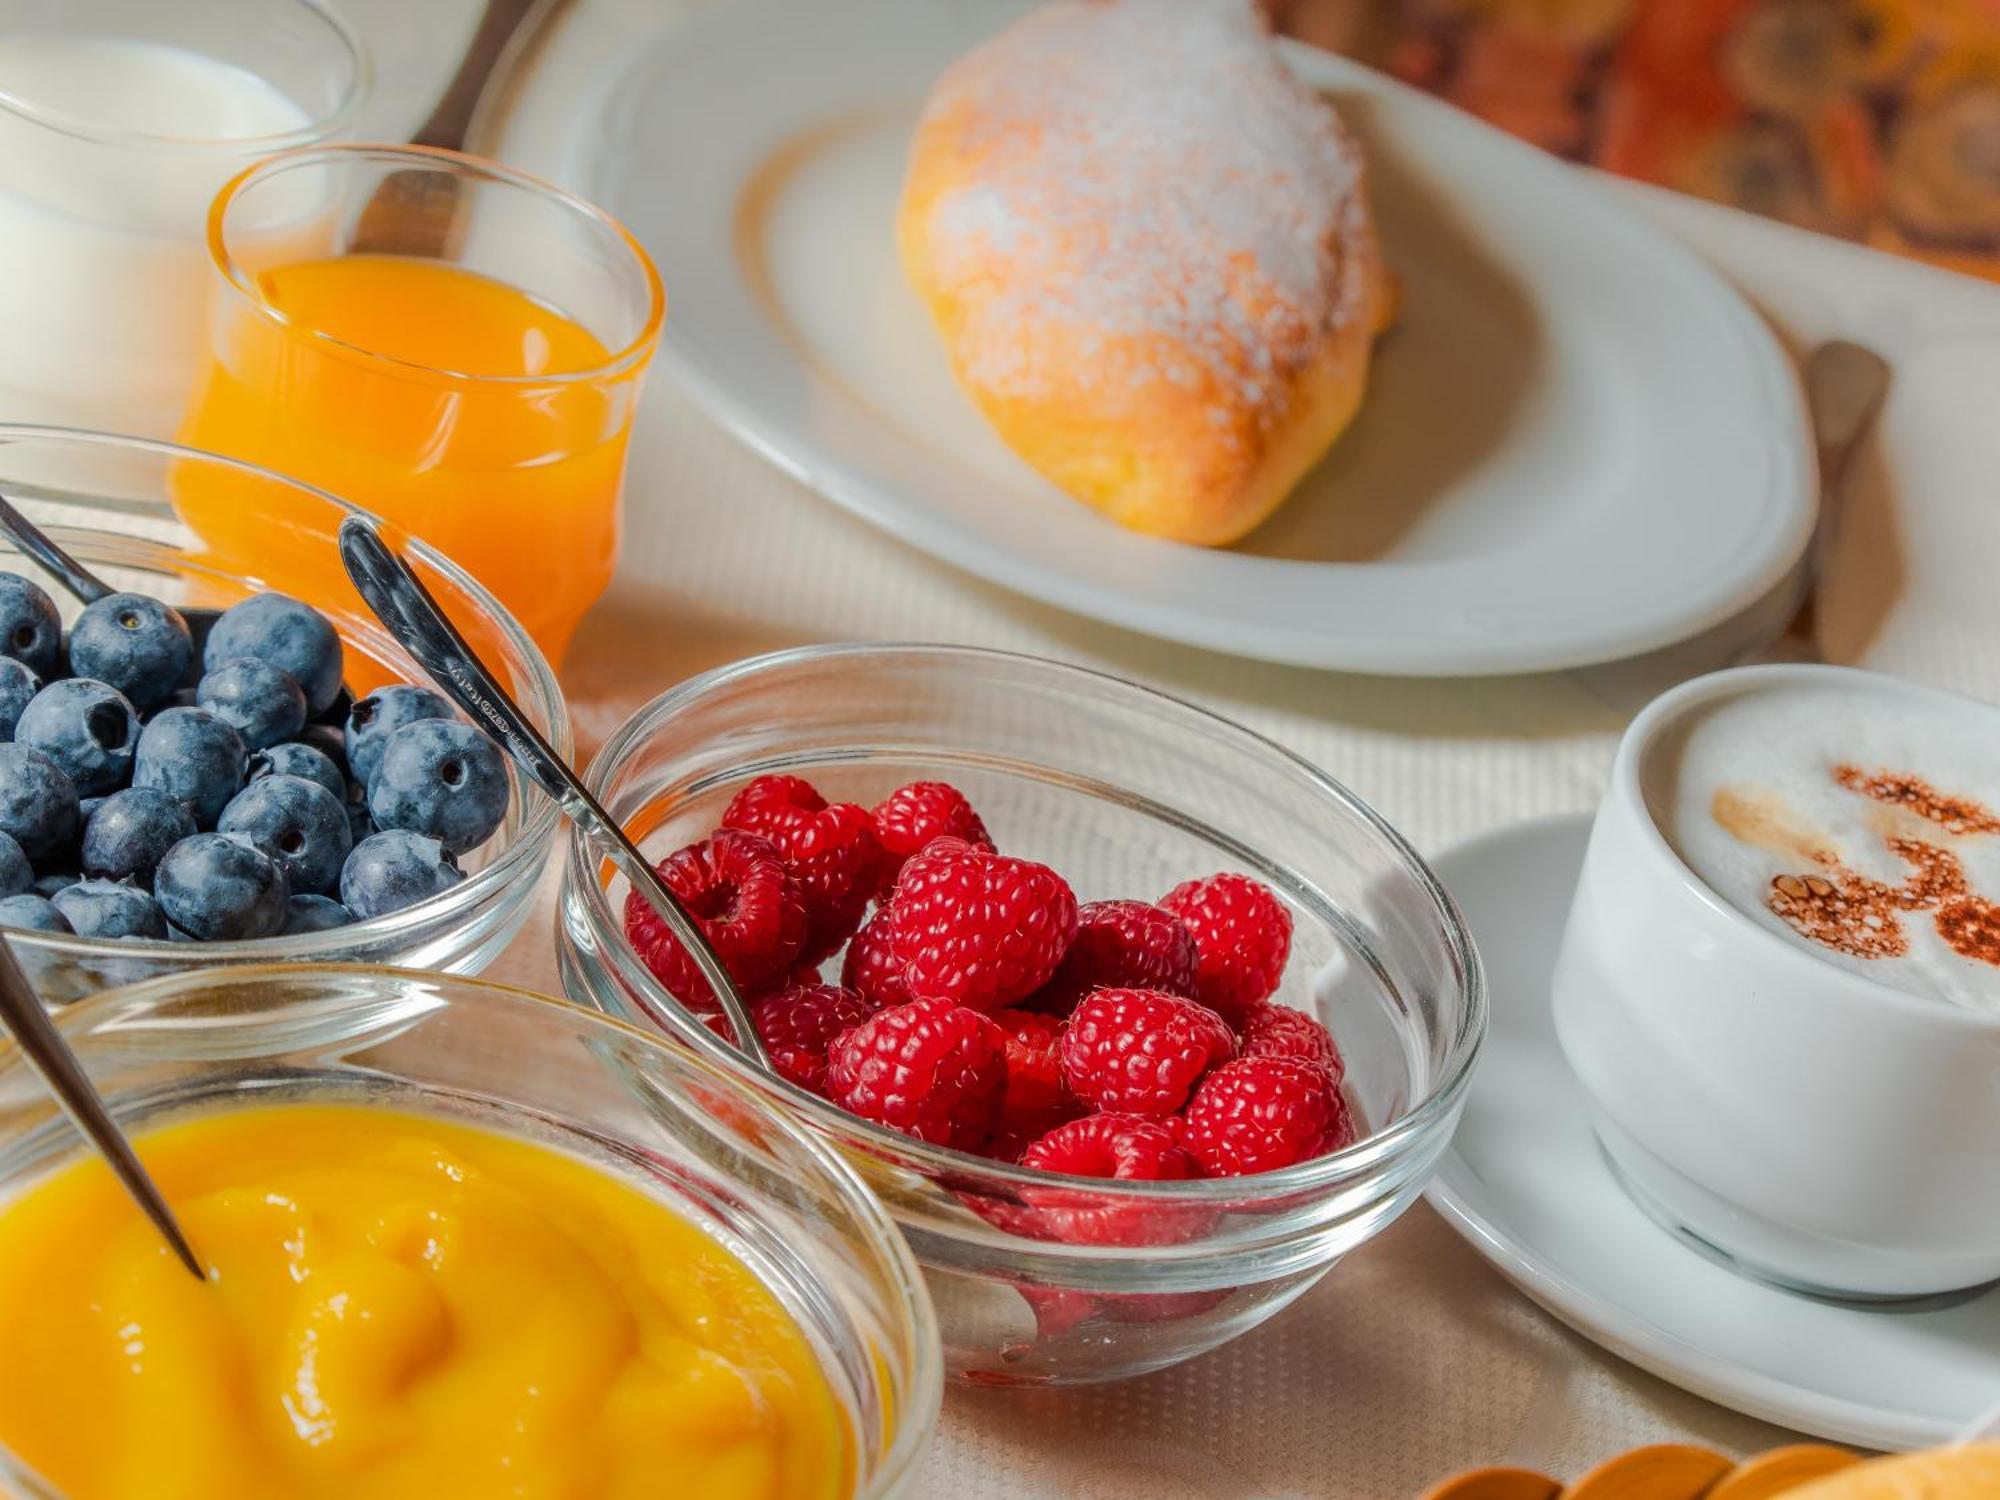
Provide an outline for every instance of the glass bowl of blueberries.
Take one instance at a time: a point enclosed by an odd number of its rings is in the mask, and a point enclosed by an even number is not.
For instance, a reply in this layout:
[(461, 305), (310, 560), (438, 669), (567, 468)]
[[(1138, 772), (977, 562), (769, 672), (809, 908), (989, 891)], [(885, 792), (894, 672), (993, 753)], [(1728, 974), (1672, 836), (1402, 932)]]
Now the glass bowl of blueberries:
[[(553, 803), (518, 779), (501, 749), (461, 717), (367, 611), (342, 571), (334, 537), (354, 506), (264, 469), (165, 443), (92, 432), (0, 425), (0, 494), (87, 575), (65, 578), (0, 538), (0, 925), (46, 1000), (61, 1004), (115, 984), (216, 964), (357, 962), (470, 974), (486, 966), (524, 921), (559, 818)], [(524, 630), (482, 586), (440, 553), (411, 540), (402, 549), (417, 574), (560, 754), (572, 754), (569, 722), (554, 674)]]

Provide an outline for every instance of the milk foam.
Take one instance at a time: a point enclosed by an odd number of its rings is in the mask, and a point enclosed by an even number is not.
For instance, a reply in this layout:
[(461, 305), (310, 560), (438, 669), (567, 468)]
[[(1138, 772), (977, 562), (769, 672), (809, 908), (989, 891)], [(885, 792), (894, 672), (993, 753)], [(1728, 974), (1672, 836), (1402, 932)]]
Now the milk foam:
[[(1940, 934), (1936, 911), (1978, 912), (1990, 901), (2000, 922), (2000, 833), (1968, 832), (1961, 814), (1956, 833), (1891, 794), (1872, 796), (1857, 788), (1878, 775), (1915, 779), (1942, 794), (2000, 814), (2000, 712), (1940, 694), (1852, 684), (1760, 686), (1698, 708), (1660, 734), (1641, 763), (1642, 786), (1654, 820), (1691, 870), (1716, 893), (1755, 922), (1823, 959), (1915, 995), (2000, 1015), (2000, 964), (1961, 954)], [(1871, 912), (1854, 931), (1859, 945), (1908, 943), (1901, 955), (1862, 957), (1806, 935), (1772, 908), (1795, 910), (1830, 891), (1848, 913)], [(1928, 901), (1917, 864), (1888, 847), (1893, 838), (1941, 851), (1963, 871), (1964, 890)], [(1867, 880), (1912, 896), (1922, 909), (1897, 910), (1893, 898), (1867, 899)]]

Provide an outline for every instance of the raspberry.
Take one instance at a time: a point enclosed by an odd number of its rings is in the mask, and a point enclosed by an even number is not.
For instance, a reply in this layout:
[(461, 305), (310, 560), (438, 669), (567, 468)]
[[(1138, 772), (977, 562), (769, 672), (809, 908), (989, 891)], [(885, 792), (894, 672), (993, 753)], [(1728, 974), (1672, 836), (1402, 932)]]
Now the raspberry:
[[(1126, 1181), (1180, 1181), (1200, 1176), (1198, 1164), (1180, 1143), (1172, 1123), (1129, 1114), (1103, 1113), (1076, 1120), (1050, 1131), (1028, 1147), (1021, 1157), (1022, 1166), (1077, 1176)], [(1014, 1231), (1068, 1243), (1128, 1246), (1179, 1243), (1198, 1235), (1213, 1217), (1204, 1209), (1113, 1199), (1086, 1189), (1036, 1189), (1022, 1193), (1027, 1207)]]
[(850, 943), (844, 956), (841, 974), (842, 985), (859, 993), (878, 1009), (907, 1003), (912, 996), (903, 980), (903, 967), (890, 942), (891, 920), (887, 908), (881, 908), (868, 921)]
[(800, 777), (784, 774), (767, 774), (755, 778), (740, 789), (728, 806), (721, 821), (723, 826), (738, 826), (731, 823), (731, 816), (766, 806), (788, 807), (817, 812), (827, 805), (824, 798), (810, 782)]
[[(790, 969), (804, 940), (807, 918), (804, 898), (771, 842), (754, 834), (724, 830), (667, 856), (656, 867), (664, 883), (682, 901), (739, 989), (751, 994), (779, 980)], [(635, 891), (628, 894), (624, 913), (626, 934), (636, 952), (671, 994), (693, 1010), (713, 1010), (718, 1005), (694, 960), (647, 901)]]
[(1244, 875), (1224, 873), (1178, 885), (1158, 903), (1181, 919), (1192, 934), (1200, 955), (1194, 996), (1235, 1025), (1250, 1006), (1269, 997), (1278, 987), (1289, 951), (1292, 927), (1291, 914), (1267, 887)]
[(954, 837), (990, 851), (995, 847), (980, 818), (960, 791), (944, 782), (918, 781), (897, 789), (875, 807), (872, 817), (877, 838), (885, 853), (893, 876), (907, 859), (938, 837)]
[(1076, 1095), (1099, 1110), (1165, 1117), (1178, 1111), (1208, 1069), (1235, 1055), (1235, 1037), (1221, 1017), (1193, 1000), (1160, 992), (1134, 989), (1098, 989), (1077, 1004), (1062, 1041), (1063, 1078)]
[(939, 838), (906, 862), (889, 902), (891, 952), (902, 960), (904, 981), (916, 996), (944, 998), (988, 1013), (1011, 1005), (1043, 985), (1053, 973), (1077, 929), (1077, 905), (1071, 889), (1054, 870), (1033, 862), (1000, 856), (955, 838)]
[(1004, 1036), (988, 1017), (945, 999), (931, 997), (882, 1011), (845, 1033), (831, 1047), (826, 1081), (828, 1097), (852, 1113), (933, 1144), (976, 1151), (990, 1136), (999, 1110), (1006, 1077)]
[(1066, 1015), (1084, 995), (1096, 988), (1138, 988), (1194, 997), (1198, 957), (1194, 938), (1179, 918), (1159, 907), (1139, 901), (1115, 900), (1089, 903), (1079, 908), (1077, 933), (1052, 979), (1027, 1002), (1037, 1009)]
[(1172, 1124), (1144, 1116), (1118, 1113), (1101, 1113), (1073, 1121), (1051, 1130), (1027, 1148), (1020, 1164), (1035, 1169), (1078, 1176), (1124, 1180), (1184, 1180), (1198, 1175), (1198, 1166), (1179, 1141)]
[(751, 1020), (777, 1071), (785, 1078), (815, 1093), (824, 1092), (828, 1049), (841, 1034), (868, 1019), (875, 1009), (859, 994), (844, 987), (814, 983), (794, 986), (761, 998), (751, 1006)]
[(1344, 1100), (1322, 1066), (1294, 1058), (1264, 1056), (1239, 1060), (1220, 1067), (1199, 1085), (1186, 1110), (1181, 1129), (1182, 1141), (1211, 1176), (1239, 1176), (1274, 1171), (1336, 1150), (1352, 1141), (1354, 1128)]
[(1102, 1294), (1016, 1282), (1014, 1286), (1036, 1317), (1036, 1343), (1052, 1343), (1093, 1320), (1133, 1324), (1179, 1322), (1205, 1315), (1225, 1303), (1233, 1295), (1229, 1289), (1170, 1293)]
[(1177, 1323), (1207, 1315), (1228, 1301), (1234, 1292), (1228, 1288), (1184, 1292), (1115, 1294), (1102, 1298), (1100, 1311), (1115, 1322), (1128, 1324)]
[(1012, 1009), (995, 1012), (992, 1018), (1005, 1037), (1007, 1076), (999, 1127), (1002, 1135), (1024, 1137), (1023, 1144), (1084, 1112), (1062, 1080), (1059, 1049), (1062, 1024), (1054, 1017), (1025, 1010)]
[(870, 900), (878, 894), (886, 877), (886, 861), (868, 811), (853, 803), (829, 804), (811, 785), (798, 777), (771, 775), (755, 778), (732, 800), (722, 818), (722, 826), (765, 836), (774, 844), (805, 896), (809, 921), (801, 959), (815, 965), (837, 950), (856, 930)]
[(1336, 1086), (1344, 1075), (1344, 1061), (1331, 1034), (1321, 1023), (1301, 1010), (1265, 1001), (1251, 1008), (1245, 1015), (1240, 1028), (1240, 1057), (1274, 1056), (1294, 1058), (1324, 1066)]
[[(1047, 1131), (1037, 1128), (1017, 1129), (1007, 1124), (1003, 1118), (995, 1133), (981, 1149), (980, 1154), (991, 1160), (1017, 1165), (1022, 1153)], [(974, 1212), (983, 1211), (974, 1205)]]

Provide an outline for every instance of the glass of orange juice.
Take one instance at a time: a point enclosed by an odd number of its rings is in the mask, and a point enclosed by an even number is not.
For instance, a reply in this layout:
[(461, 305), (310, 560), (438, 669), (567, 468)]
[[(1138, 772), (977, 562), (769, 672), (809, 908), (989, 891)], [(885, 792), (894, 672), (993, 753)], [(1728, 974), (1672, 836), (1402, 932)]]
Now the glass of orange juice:
[[(632, 414), (663, 323), (664, 299), (658, 274), (638, 241), (606, 214), (558, 188), (490, 161), (423, 147), (327, 146), (282, 153), (243, 171), (222, 189), (209, 212), (208, 251), (224, 285), (212, 317), (209, 360), (180, 433), (186, 443), (271, 467), (352, 500), (446, 552), (494, 592), (558, 664), (581, 617), (609, 583), (617, 551), (620, 495)], [(174, 497), (183, 517), (209, 547), (279, 588), (313, 589), (309, 570), (330, 566), (325, 552), (289, 549), (284, 526), (251, 514), (226, 488), (190, 482)]]

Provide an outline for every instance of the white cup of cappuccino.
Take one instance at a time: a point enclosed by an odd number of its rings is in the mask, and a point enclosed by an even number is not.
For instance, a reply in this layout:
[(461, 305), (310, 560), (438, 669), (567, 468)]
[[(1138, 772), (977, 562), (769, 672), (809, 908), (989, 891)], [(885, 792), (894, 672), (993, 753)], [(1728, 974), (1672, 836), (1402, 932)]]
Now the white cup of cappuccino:
[(1872, 672), (1821, 666), (1767, 666), (1721, 672), (1683, 684), (1651, 703), (1626, 731), (1594, 826), (1554, 972), (1553, 1009), (1559, 1041), (1588, 1098), (1599, 1139), (1628, 1189), (1650, 1212), (1756, 1276), (1816, 1294), (1883, 1300), (1958, 1291), (2000, 1279), (2000, 708)]

